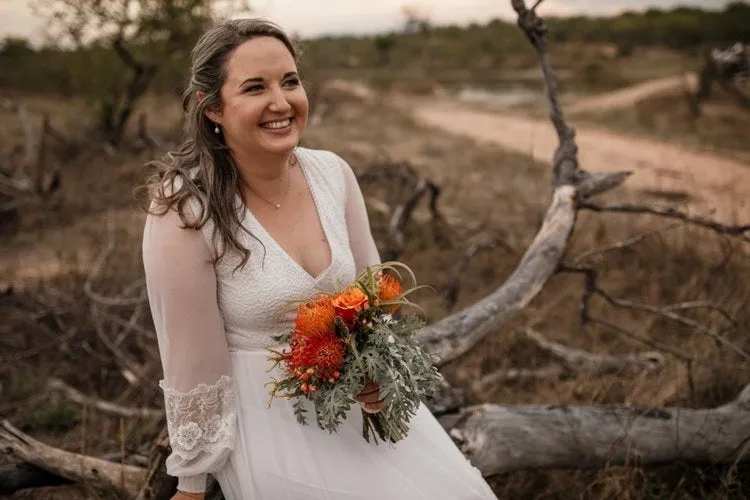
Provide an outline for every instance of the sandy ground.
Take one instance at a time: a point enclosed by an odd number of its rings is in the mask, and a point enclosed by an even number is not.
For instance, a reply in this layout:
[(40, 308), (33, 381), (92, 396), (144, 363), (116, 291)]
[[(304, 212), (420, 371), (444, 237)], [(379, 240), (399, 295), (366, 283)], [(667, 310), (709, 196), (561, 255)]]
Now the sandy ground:
[(615, 110), (634, 105), (647, 97), (664, 92), (687, 89), (694, 93), (697, 86), (697, 76), (691, 72), (686, 74), (656, 79), (634, 85), (621, 89), (589, 97), (582, 98), (575, 102), (565, 110), (568, 114), (583, 112), (599, 112)]
[[(694, 151), (678, 146), (613, 133), (589, 127), (577, 128), (577, 140), (582, 168), (589, 171), (631, 171), (635, 173), (627, 182), (629, 187), (668, 199), (688, 199), (681, 207), (695, 214), (710, 215), (725, 223), (750, 222), (750, 165), (713, 155)], [(538, 159), (551, 161), (558, 141), (551, 122), (510, 113), (492, 112), (470, 109), (460, 103), (445, 99), (430, 99), (402, 103), (411, 107), (414, 116), (420, 124), (468, 137), (481, 143), (492, 143), (516, 152), (532, 155)], [(611, 95), (588, 99), (585, 106), (593, 106), (595, 102), (607, 102), (610, 107), (642, 98), (649, 93), (662, 90), (667, 84), (663, 81), (658, 84), (619, 92), (619, 101)], [(575, 127), (575, 120), (569, 123)]]

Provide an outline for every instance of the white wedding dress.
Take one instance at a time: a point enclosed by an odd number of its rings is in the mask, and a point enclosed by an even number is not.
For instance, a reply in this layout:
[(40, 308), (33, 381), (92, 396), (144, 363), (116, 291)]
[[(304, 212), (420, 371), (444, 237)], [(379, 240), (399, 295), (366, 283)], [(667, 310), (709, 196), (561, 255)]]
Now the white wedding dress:
[[(271, 337), (290, 330), (296, 312), (290, 301), (306, 298), (319, 291), (330, 292), (351, 281), (364, 267), (378, 262), (361, 194), (349, 166), (333, 153), (298, 148), (297, 154), (333, 256), (329, 267), (317, 277), (311, 276), (285, 252), (237, 198), (237, 209), (242, 211), (243, 226), (257, 239), (242, 233), (242, 241), (252, 253), (246, 267), (234, 272), (239, 257), (229, 254), (217, 265), (210, 264), (211, 223), (198, 232), (181, 228), (175, 211), (160, 217), (148, 215), (144, 233), (143, 254), (149, 296), (164, 371), (163, 388), (172, 453), (167, 460), (167, 473), (178, 477), (181, 491), (198, 492), (205, 490), (207, 472), (215, 475), (227, 500), (459, 500), (496, 498), (478, 470), (463, 456), (440, 425), (423, 405), (412, 422), (409, 435), (397, 444), (369, 443), (363, 439), (361, 413), (356, 403), (336, 434), (318, 429), (311, 409), (309, 426), (297, 423), (290, 400), (276, 399), (268, 409), (268, 382), (273, 376), (266, 348), (276, 345)], [(193, 215), (200, 208), (192, 203)]]

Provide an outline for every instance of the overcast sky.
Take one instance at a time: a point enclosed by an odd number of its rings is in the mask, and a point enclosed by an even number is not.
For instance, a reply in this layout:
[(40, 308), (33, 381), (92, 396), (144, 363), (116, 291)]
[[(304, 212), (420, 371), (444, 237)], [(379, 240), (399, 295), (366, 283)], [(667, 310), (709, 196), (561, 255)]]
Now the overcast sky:
[[(403, 7), (407, 5), (426, 15), (433, 24), (458, 24), (463, 25), (473, 22), (483, 23), (497, 17), (509, 19), (512, 13), (509, 0), (250, 0), (257, 13), (276, 21), (288, 30), (307, 38), (325, 34), (364, 34), (392, 30), (402, 25), (404, 18)], [(610, 14), (629, 9), (644, 9), (650, 7), (673, 7), (679, 5), (688, 5), (716, 9), (723, 8), (730, 0), (545, 0), (539, 10), (541, 14), (558, 14), (565, 15), (585, 12), (591, 14)], [(0, 40), (10, 35), (28, 37), (35, 41), (42, 40), (45, 19), (34, 14), (29, 7), (29, 0), (0, 0)]]

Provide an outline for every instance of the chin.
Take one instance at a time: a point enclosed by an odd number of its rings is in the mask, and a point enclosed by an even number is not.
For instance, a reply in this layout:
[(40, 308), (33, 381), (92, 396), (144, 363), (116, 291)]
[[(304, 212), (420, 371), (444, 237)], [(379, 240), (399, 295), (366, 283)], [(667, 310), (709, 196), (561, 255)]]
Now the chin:
[(284, 137), (280, 137), (269, 141), (264, 141), (261, 145), (261, 149), (273, 154), (286, 154), (294, 150), (294, 149), (299, 143), (301, 139), (301, 134), (293, 133), (295, 134), (290, 134)]

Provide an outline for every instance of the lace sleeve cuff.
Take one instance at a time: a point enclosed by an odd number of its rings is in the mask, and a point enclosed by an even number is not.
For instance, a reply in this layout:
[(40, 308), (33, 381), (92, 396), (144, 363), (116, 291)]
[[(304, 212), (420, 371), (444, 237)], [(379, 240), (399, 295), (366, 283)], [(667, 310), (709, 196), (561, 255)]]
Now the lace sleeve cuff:
[(202, 453), (214, 454), (226, 449), (232, 449), (235, 437), (236, 421), (235, 399), (232, 378), (223, 375), (214, 385), (200, 384), (188, 393), (179, 392), (166, 386), (164, 379), (159, 384), (164, 392), (167, 423), (173, 454), (184, 460), (192, 460)]
[(205, 491), (206, 487), (207, 475), (202, 473), (201, 475), (189, 477), (178, 477), (178, 485), (177, 489), (184, 492), (191, 493), (201, 493)]

